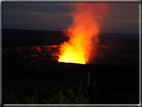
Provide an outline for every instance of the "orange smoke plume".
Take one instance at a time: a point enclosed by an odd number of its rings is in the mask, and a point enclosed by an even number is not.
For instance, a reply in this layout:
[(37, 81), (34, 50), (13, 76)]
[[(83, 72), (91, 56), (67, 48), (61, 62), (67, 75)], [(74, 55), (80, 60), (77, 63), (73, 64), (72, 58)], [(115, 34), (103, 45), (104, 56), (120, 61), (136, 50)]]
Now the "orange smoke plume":
[[(60, 51), (61, 55), (59, 55), (59, 57), (58, 61), (61, 62), (77, 63), (84, 64), (88, 63), (90, 58), (91, 58), (92, 48), (93, 46), (98, 44), (99, 42), (98, 33), (99, 35), (100, 28), (102, 23), (104, 19), (104, 15), (109, 13), (106, 5), (105, 4), (93, 3), (79, 3), (76, 8), (75, 11), (71, 12), (71, 15), (73, 19), (73, 23), (67, 28), (67, 32), (65, 33), (64, 31), (64, 34), (70, 38), (69, 41), (65, 42), (65, 40), (60, 46)], [(96, 53), (97, 52), (93, 53), (95, 55)]]

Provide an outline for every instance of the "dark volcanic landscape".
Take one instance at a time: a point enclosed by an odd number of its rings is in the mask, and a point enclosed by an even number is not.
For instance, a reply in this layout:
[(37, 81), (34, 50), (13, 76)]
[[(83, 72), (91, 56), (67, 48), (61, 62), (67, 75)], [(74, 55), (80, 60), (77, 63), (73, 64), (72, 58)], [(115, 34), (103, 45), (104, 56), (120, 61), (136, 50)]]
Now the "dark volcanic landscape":
[[(16, 52), (20, 53), (25, 57), (33, 57), (34, 60), (41, 60), (48, 61), (47, 59), (57, 59), (60, 53), (59, 52), (60, 45), (63, 41), (67, 41), (69, 38), (63, 35), (64, 34), (60, 31), (44, 31), (24, 30), (17, 30), (3, 29), (2, 32), (2, 42), (3, 54), (8, 54), (12, 52)], [(139, 62), (139, 35), (133, 34), (124, 34), (106, 33), (101, 33), (99, 36), (100, 42), (98, 45), (93, 47), (92, 50), (95, 51), (97, 50), (97, 57), (96, 55), (95, 59), (91, 60), (91, 63), (98, 64), (111, 64), (116, 65), (114, 64), (121, 65), (138, 64)]]
[[(62, 63), (57, 61), (60, 54), (59, 49), (60, 45), (63, 41), (67, 41), (69, 38), (64, 36), (61, 31), (45, 31), (25, 30), (3, 29), (2, 32), (2, 83), (3, 93), (5, 93), (5, 89), (7, 89), (9, 93), (12, 92), (14, 93), (17, 99), (19, 99), (20, 103), (30, 103), (26, 100), (21, 99), (33, 94), (33, 90), (37, 89), (39, 92), (38, 103), (50, 103), (50, 100), (45, 100), (49, 95), (49, 99), (53, 97), (50, 95), (50, 91), (54, 89), (50, 89), (50, 85), (55, 84), (59, 85), (64, 84), (71, 88), (68, 84), (80, 84), (75, 89), (74, 92), (85, 93), (84, 96), (89, 99), (89, 104), (107, 104), (111, 103), (116, 104), (138, 104), (139, 94), (139, 35), (135, 34), (127, 34), (105, 33), (100, 33), (99, 37), (100, 43), (92, 48), (93, 52), (97, 50), (97, 54), (95, 58), (89, 63), (85, 65), (79, 64), (66, 63)], [(89, 89), (87, 88), (87, 84), (88, 72), (90, 72), (90, 85)], [(86, 89), (89, 90), (89, 94), (86, 94)], [(6, 99), (6, 95), (2, 97)], [(5, 99), (5, 103), (9, 102)], [(63, 92), (65, 91), (63, 87)], [(76, 92), (75, 90), (80, 90)], [(56, 88), (59, 92), (58, 88)], [(99, 89), (99, 91), (95, 90)], [(35, 100), (33, 102), (31, 101), (32, 104)]]

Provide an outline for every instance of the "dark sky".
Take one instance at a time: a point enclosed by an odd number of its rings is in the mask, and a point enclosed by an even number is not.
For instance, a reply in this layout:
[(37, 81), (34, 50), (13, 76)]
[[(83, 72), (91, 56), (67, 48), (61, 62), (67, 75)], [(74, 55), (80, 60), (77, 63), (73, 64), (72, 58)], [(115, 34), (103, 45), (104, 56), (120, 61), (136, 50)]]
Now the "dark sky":
[[(51, 2), (45, 3), (13, 3), (3, 2), (2, 5), (2, 28), (17, 29), (21, 29), (40, 30), (53, 30), (62, 31), (68, 27), (72, 22), (72, 18), (70, 14), (70, 12), (74, 10), (76, 6), (76, 3), (49, 3)], [(104, 25), (105, 26), (101, 26), (101, 32), (114, 33), (133, 33), (138, 34), (139, 32), (139, 4), (137, 3), (109, 3), (110, 13), (112, 13), (108, 16), (105, 16)], [(101, 17), (103, 16), (99, 16), (97, 17)]]

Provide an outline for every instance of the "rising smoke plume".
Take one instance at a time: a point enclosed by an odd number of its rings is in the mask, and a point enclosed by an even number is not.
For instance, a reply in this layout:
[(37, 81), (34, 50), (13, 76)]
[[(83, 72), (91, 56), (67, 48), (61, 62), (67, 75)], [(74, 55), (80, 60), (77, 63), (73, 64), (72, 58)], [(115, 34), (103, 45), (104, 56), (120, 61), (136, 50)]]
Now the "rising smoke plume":
[[(71, 15), (73, 19), (73, 23), (66, 29), (68, 31), (64, 34), (70, 39), (66, 42), (65, 40), (60, 46), (60, 51), (61, 55), (59, 57), (58, 61), (61, 62), (77, 63), (84, 64), (89, 63), (89, 60), (96, 56), (97, 50), (95, 50), (95, 53), (93, 50), (94, 46), (98, 44), (99, 43), (99, 39), (98, 37), (101, 27), (102, 25), (103, 27), (103, 22), (106, 15), (109, 15), (109, 13), (107, 5), (103, 3), (79, 3), (74, 11), (71, 12)], [(93, 52), (93, 55), (92, 53)]]

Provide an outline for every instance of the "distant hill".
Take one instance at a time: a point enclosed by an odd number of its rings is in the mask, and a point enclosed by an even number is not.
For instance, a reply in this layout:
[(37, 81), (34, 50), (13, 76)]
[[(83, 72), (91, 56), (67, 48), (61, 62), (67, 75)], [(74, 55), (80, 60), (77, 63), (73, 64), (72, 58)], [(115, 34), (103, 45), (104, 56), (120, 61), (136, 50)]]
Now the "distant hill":
[(114, 33), (100, 33), (99, 37), (100, 41), (99, 45), (139, 45), (139, 34), (128, 34)]
[[(63, 41), (67, 41), (69, 38), (63, 35), (62, 31), (50, 31), (32, 30), (27, 30), (9, 29), (2, 29), (2, 45), (3, 47), (16, 46), (37, 46), (54, 45), (60, 45)], [(139, 35), (137, 34), (127, 34), (109, 33), (100, 33), (99, 35), (100, 43), (97, 45), (138, 45), (139, 41)]]
[(65, 40), (69, 39), (63, 35), (61, 31), (47, 31), (31, 30), (23, 30), (7, 29), (3, 29), (2, 32), (2, 45), (5, 46), (36, 46), (51, 45), (58, 45)]

